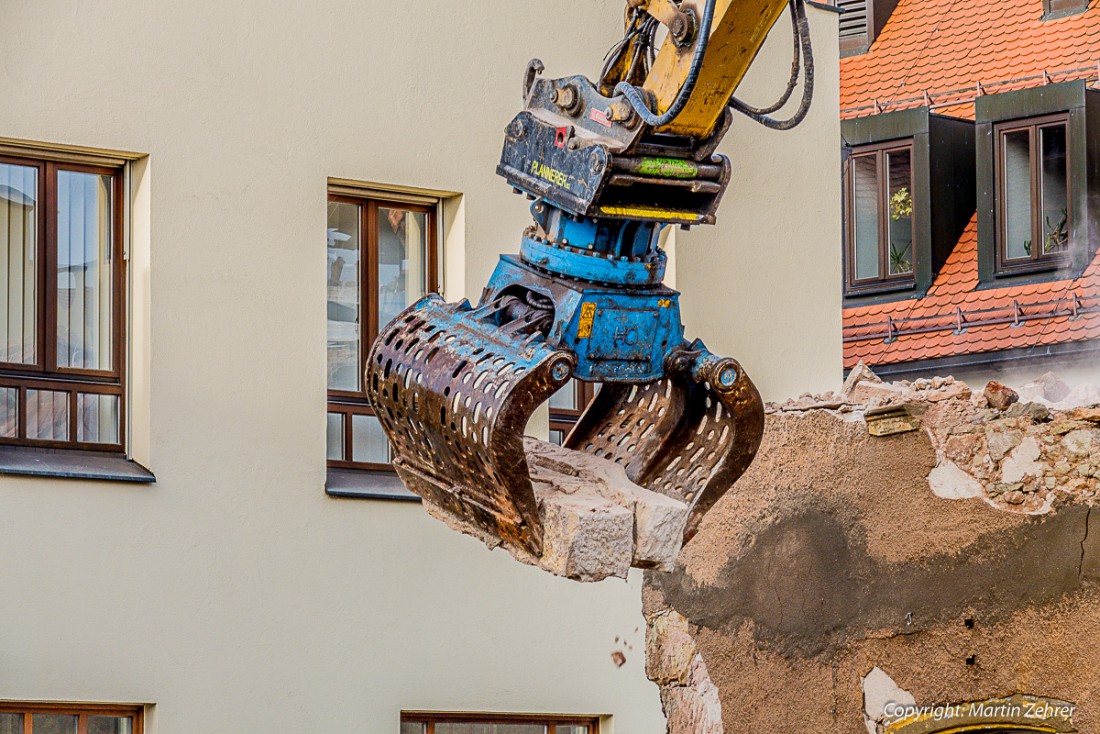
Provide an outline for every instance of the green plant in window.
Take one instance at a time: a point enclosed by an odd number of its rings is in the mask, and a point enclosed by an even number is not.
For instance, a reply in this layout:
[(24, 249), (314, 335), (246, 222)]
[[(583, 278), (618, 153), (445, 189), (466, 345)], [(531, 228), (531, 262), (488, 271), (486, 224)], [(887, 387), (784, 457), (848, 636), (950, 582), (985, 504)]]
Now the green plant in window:
[(1030, 257), (1032, 254), (1032, 242), (1030, 239), (1023, 242), (1023, 248), (1026, 255)]
[(912, 264), (909, 255), (911, 247), (911, 243), (907, 243), (899, 249), (897, 244), (891, 242), (890, 251), (890, 273), (894, 275), (903, 274), (912, 272)]
[(906, 218), (911, 217), (913, 209), (912, 195), (907, 187), (902, 187), (890, 197), (890, 214), (892, 220), (897, 221)]
[(1061, 213), (1061, 218), (1057, 225), (1053, 225), (1049, 216), (1045, 217), (1046, 233), (1043, 245), (1043, 255), (1066, 251), (1068, 247), (1068, 210), (1064, 208)]

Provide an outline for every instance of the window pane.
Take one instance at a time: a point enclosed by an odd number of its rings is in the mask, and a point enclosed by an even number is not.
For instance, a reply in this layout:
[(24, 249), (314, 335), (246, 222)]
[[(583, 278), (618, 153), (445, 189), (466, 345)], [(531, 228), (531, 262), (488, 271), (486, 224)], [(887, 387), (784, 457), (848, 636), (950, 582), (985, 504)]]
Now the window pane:
[(32, 728), (33, 734), (76, 734), (78, 716), (53, 714), (32, 714)]
[(390, 462), (389, 447), (385, 434), (377, 418), (369, 415), (352, 415), (352, 460), (356, 462), (377, 463), (385, 464)]
[(58, 186), (57, 327), (57, 361), (59, 366), (99, 370), (112, 370), (113, 310), (112, 275), (113, 265), (112, 176), (71, 171), (58, 171)]
[(88, 716), (88, 734), (131, 734), (132, 730), (132, 718), (126, 717)]
[(577, 410), (577, 383), (571, 380), (550, 397), (549, 402), (549, 406), (551, 410)]
[(589, 734), (589, 727), (586, 725), (557, 725), (556, 730), (557, 734)]
[(549, 431), (549, 442), (559, 446), (563, 445), (567, 433), (563, 430), (551, 429)]
[[(7, 437), (14, 438), (18, 436), (18, 390), (14, 388), (0, 388), (0, 437)], [(0, 734), (4, 734), (1, 727)]]
[(853, 200), (852, 204), (854, 247), (854, 269), (856, 280), (879, 278), (879, 187), (876, 158), (874, 155), (854, 156), (851, 161)]
[(0, 362), (31, 364), (37, 362), (37, 307), (36, 288), (37, 196), (38, 188), (37, 169), (23, 166), (0, 164), (0, 289)]
[(343, 460), (344, 456), (344, 415), (337, 413), (327, 413), (327, 459), (332, 460)]
[(437, 722), (435, 726), (435, 734), (546, 734), (548, 728), (542, 724), (523, 724), (519, 723), (503, 724), (487, 724), (470, 722), (452, 723)]
[(1005, 255), (1008, 260), (1027, 258), (1032, 256), (1031, 194), (1030, 135), (1028, 129), (1004, 133), (1003, 140), (1004, 175)]
[(22, 734), (23, 730), (23, 714), (11, 713), (0, 713), (0, 734)]
[(890, 232), (888, 271), (888, 275), (899, 275), (913, 273), (912, 254), (913, 224), (912, 220), (913, 202), (911, 187), (911, 151), (905, 150), (887, 153), (887, 163), (889, 192), (889, 234)]
[[(424, 734), (426, 730), (426, 726), (422, 723), (408, 722), (402, 722), (401, 727), (401, 734)], [(4, 734), (1, 730), (0, 734)]]
[(425, 295), (427, 278), (426, 261), (428, 230), (428, 214), (394, 208), (379, 207), (378, 235), (379, 247), (378, 280), (379, 289), (378, 322), (380, 328), (389, 323), (406, 307)]
[(69, 440), (69, 392), (28, 389), (26, 393), (26, 437), (32, 439), (63, 441)]
[(354, 204), (330, 202), (328, 208), (327, 253), (328, 279), (328, 387), (335, 390), (361, 391), (360, 356), (360, 261), (361, 247), (360, 224), (360, 207)]
[(1067, 138), (1065, 124), (1040, 129), (1041, 142), (1043, 241), (1042, 255), (1064, 252), (1068, 247), (1068, 193)]
[(77, 427), (77, 440), (82, 442), (119, 444), (119, 397), (113, 395), (77, 394), (77, 405), (79, 420)]

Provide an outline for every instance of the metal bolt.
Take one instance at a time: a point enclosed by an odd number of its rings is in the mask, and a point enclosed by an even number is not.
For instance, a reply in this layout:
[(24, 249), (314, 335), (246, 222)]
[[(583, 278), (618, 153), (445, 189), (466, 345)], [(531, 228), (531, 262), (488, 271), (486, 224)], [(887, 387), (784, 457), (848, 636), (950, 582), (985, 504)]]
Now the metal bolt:
[(717, 377), (718, 384), (723, 387), (730, 387), (736, 382), (738, 375), (738, 371), (735, 365), (727, 365), (721, 369)]
[(557, 382), (562, 382), (567, 379), (570, 373), (570, 367), (566, 360), (561, 360), (554, 364), (551, 369), (551, 377)]

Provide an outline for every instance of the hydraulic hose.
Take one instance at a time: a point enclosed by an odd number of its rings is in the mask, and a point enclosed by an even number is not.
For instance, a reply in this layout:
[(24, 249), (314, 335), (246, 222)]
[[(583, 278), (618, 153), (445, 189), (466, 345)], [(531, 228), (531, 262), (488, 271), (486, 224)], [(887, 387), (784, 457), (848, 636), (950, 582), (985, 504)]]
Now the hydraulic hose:
[[(735, 97), (730, 98), (729, 106), (768, 128), (778, 130), (788, 130), (797, 126), (806, 118), (812, 102), (814, 87), (814, 63), (809, 24), (805, 9), (805, 0), (789, 0), (795, 39), (795, 56), (792, 65), (792, 74), (786, 90), (777, 103), (764, 108), (753, 108)], [(800, 64), (800, 58), (804, 60), (804, 79), (802, 101), (792, 117), (786, 120), (778, 120), (769, 116), (787, 103), (797, 83), (797, 77)]]
[(644, 123), (654, 128), (662, 127), (673, 121), (685, 107), (694, 90), (699, 77), (703, 61), (709, 42), (715, 8), (716, 0), (707, 0), (697, 34), (697, 43), (687, 77), (671, 106), (662, 115), (657, 115), (649, 109), (638, 88), (627, 82), (619, 82), (615, 88), (615, 94), (622, 94)]

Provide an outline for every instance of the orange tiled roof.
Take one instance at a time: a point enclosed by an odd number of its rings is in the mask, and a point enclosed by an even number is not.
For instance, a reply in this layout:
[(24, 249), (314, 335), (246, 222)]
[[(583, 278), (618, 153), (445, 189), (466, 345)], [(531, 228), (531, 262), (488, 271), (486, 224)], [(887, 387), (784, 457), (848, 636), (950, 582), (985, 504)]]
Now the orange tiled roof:
[[(977, 219), (975, 215), (925, 297), (844, 309), (844, 364), (847, 369), (863, 361), (872, 366), (941, 358), (953, 355), (1041, 346), (1100, 338), (1100, 255), (1079, 278), (977, 290)], [(896, 337), (890, 339), (888, 319), (893, 320)]]
[(980, 83), (992, 91), (1041, 85), (1044, 70), (1050, 74), (1053, 81), (1097, 77), (1097, 66), (1100, 61), (1100, 1), (1094, 0), (1086, 12), (1049, 20), (1042, 20), (1043, 0), (901, 0), (869, 52), (841, 60), (840, 105), (844, 119), (872, 114), (876, 101), (886, 109), (923, 106), (926, 91), (942, 114), (973, 118), (972, 100)]
[[(921, 106), (930, 101), (938, 113), (973, 119), (973, 101), (979, 82), (990, 92), (1042, 85), (1044, 70), (1055, 81), (1096, 77), (1100, 58), (1100, 0), (1094, 0), (1087, 11), (1058, 19), (1042, 20), (1043, 0), (902, 0), (869, 52), (841, 60), (841, 105), (843, 118), (861, 117), (881, 111)], [(844, 364), (893, 364), (965, 354), (1041, 346), (1100, 338), (1100, 253), (1080, 278), (978, 290), (976, 219), (975, 215), (924, 298), (845, 308), (844, 313)]]

